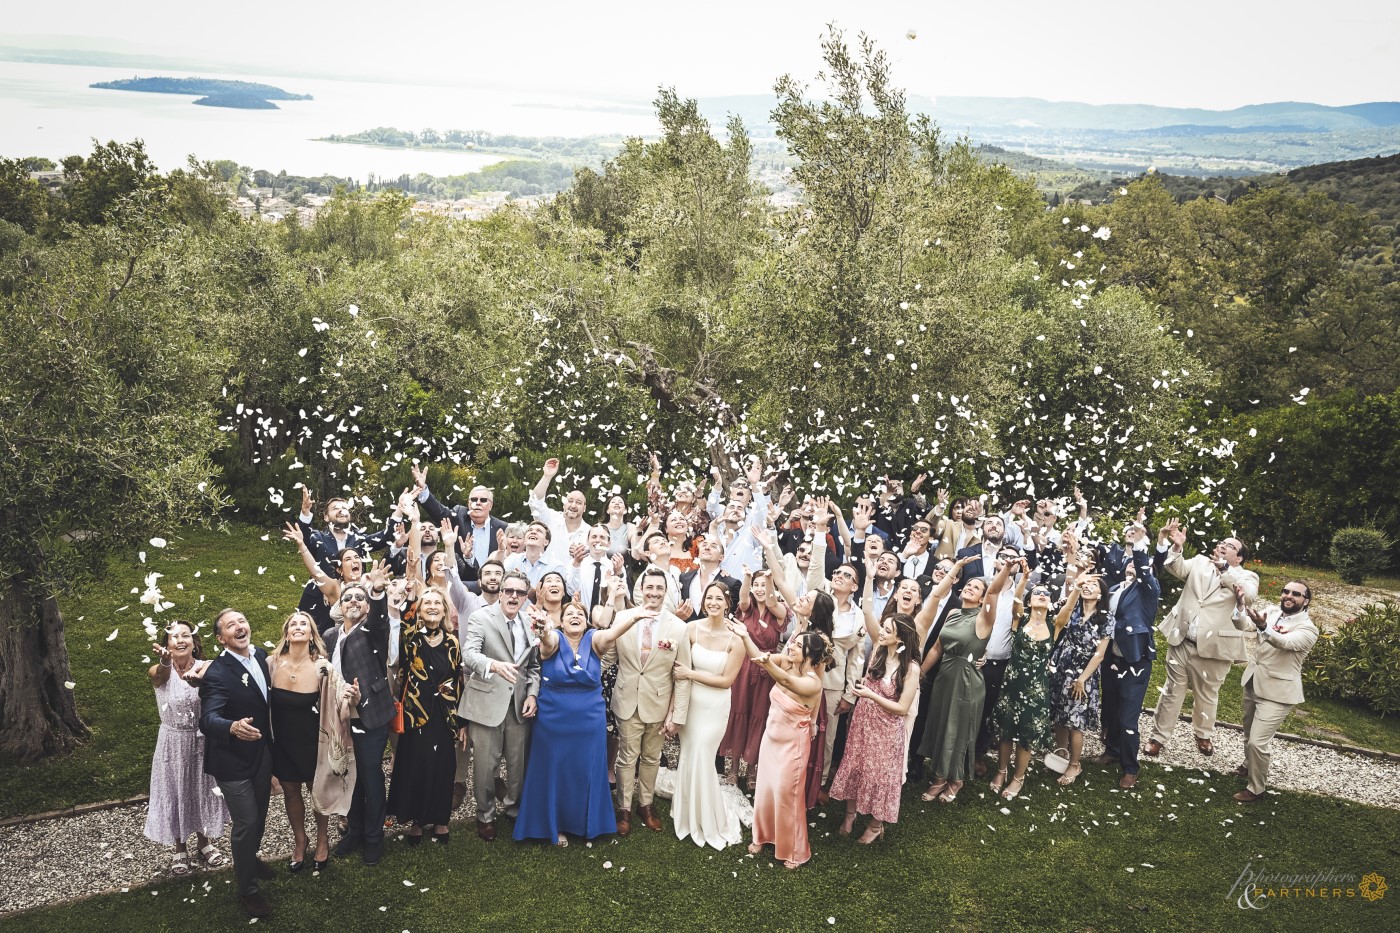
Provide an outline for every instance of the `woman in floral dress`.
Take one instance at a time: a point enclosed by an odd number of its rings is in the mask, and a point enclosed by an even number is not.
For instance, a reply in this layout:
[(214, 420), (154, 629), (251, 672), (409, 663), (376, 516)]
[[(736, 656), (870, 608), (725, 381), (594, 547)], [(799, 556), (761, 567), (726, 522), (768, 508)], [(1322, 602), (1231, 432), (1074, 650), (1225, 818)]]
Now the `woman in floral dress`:
[(1104, 658), (1112, 632), (1112, 625), (1106, 607), (1101, 604), (1101, 586), (1096, 575), (1081, 574), (1069, 589), (1066, 600), (1055, 619), (1055, 644), (1050, 656), (1051, 716), (1057, 748), (1068, 748), (1070, 765), (1058, 780), (1063, 785), (1073, 784), (1081, 770), (1080, 760), (1085, 732), (1098, 729), (1100, 707), (1098, 669)]
[[(1024, 575), (1017, 591), (1013, 611), (1012, 652), (1000, 698), (994, 713), (997, 732), (1000, 738), (998, 770), (990, 788), (1008, 800), (1016, 798), (1023, 786), (1032, 754), (1047, 750), (1051, 743), (1050, 694), (1048, 663), (1053, 642), (1049, 626), (1051, 588), (1041, 583), (1031, 589), (1029, 608), (1023, 610), (1023, 598), (1029, 575)], [(1008, 783), (1007, 778), (1013, 746), (1015, 750), (1015, 774)]]

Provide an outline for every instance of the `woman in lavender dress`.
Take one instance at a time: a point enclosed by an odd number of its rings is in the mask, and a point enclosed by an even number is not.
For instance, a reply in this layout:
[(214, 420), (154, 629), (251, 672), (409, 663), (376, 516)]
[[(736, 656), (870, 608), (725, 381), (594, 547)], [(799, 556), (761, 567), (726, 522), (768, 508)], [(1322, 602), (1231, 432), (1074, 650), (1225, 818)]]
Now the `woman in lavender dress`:
[(196, 833), (199, 855), (210, 868), (218, 868), (228, 861), (209, 839), (222, 835), (230, 815), (212, 777), (204, 773), (204, 736), (199, 732), (200, 700), (198, 689), (183, 678), (202, 658), (202, 641), (190, 623), (178, 619), (167, 627), (165, 643), (152, 645), (159, 662), (150, 668), (149, 675), (155, 691), (161, 722), (153, 761), (145, 836), (158, 844), (175, 846), (171, 874), (187, 875), (191, 869), (187, 843), (189, 836)]

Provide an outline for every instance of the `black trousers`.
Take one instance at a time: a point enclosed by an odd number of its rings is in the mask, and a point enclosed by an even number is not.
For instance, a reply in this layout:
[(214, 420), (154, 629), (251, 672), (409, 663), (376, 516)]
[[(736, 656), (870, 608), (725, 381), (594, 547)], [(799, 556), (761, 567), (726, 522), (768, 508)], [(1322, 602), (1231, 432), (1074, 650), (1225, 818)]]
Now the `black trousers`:
[(230, 814), (232, 825), (230, 841), (235, 870), (237, 891), (240, 897), (257, 893), (258, 886), (255, 874), (259, 866), (258, 850), (263, 839), (270, 796), (272, 761), (271, 749), (264, 741), (257, 769), (252, 778), (233, 781), (216, 781)]
[(352, 724), (351, 732), (356, 761), (356, 781), (351, 804), (347, 817), (347, 837), (362, 839), (366, 846), (382, 845), (386, 803), (386, 792), (382, 763), (389, 732), (387, 723), (373, 730), (362, 730), (357, 719)]
[(1146, 658), (1132, 664), (1120, 657), (1111, 655), (1103, 669), (1101, 681), (1103, 737), (1107, 754), (1117, 757), (1125, 774), (1137, 774), (1139, 770), (1140, 716), (1152, 671), (1152, 659)]
[(985, 696), (982, 721), (976, 742), (976, 753), (979, 758), (985, 754), (996, 741), (994, 722), (994, 712), (1000, 696), (1009, 659), (994, 660), (988, 658), (981, 669), (985, 685)]

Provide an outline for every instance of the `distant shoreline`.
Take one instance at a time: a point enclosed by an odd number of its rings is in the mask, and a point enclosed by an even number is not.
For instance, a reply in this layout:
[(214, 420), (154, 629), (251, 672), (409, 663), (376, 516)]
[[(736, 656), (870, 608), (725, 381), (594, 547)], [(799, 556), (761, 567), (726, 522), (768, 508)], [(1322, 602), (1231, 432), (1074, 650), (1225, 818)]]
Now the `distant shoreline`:
[(89, 88), (150, 93), (161, 93), (196, 97), (195, 105), (238, 109), (280, 109), (273, 101), (306, 101), (315, 99), (309, 94), (296, 94), (272, 85), (236, 80), (187, 77), (188, 78), (159, 77), (136, 77), (92, 83)]
[(334, 144), (351, 145), (395, 151), (424, 151), (468, 154), (499, 155), (506, 158), (536, 161), (541, 161), (542, 157), (537, 153), (501, 148), (430, 145), (401, 146), (347, 138), (313, 137), (310, 141)]

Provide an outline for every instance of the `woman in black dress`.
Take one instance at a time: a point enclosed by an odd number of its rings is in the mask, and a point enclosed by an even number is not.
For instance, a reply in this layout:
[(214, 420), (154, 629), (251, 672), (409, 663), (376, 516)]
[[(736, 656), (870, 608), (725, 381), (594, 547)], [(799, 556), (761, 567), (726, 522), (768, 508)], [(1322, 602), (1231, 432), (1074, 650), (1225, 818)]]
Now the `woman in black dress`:
[[(294, 874), (304, 867), (308, 839), (305, 827), (305, 803), (302, 794), (303, 784), (309, 791), (315, 777), (319, 736), (320, 716), (317, 708), (324, 671), (329, 669), (329, 659), (313, 618), (308, 612), (297, 611), (284, 622), (281, 641), (269, 659), (271, 679), (269, 694), (271, 723), (274, 739), (272, 772), (281, 784), (287, 814), (294, 836), (294, 846), (289, 868)], [(329, 860), (328, 816), (314, 812), (317, 834), (314, 860), (317, 871), (325, 868)]]
[(402, 614), (399, 661), (403, 698), (404, 729), (395, 757), (386, 811), (407, 828), (408, 845), (421, 843), (425, 828), (435, 827), (434, 841), (447, 844), (456, 766), (455, 741), (459, 724), (456, 711), (462, 687), (460, 642), (444, 625), (450, 613), (450, 598), (438, 588), (423, 588), (419, 580), (410, 581), (410, 591), (423, 594), (409, 602)]

